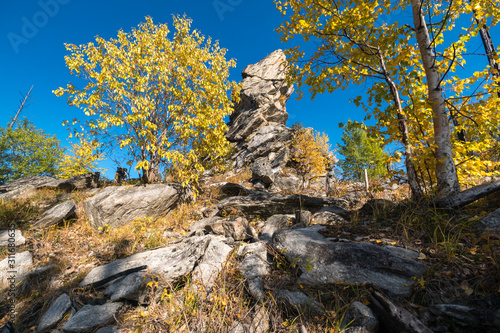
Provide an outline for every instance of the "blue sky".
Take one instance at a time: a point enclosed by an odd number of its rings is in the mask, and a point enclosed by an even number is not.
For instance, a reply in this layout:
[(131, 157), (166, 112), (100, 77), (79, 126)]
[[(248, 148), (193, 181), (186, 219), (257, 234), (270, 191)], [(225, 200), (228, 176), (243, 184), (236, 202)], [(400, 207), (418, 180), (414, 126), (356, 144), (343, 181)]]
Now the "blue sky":
[[(221, 46), (228, 49), (227, 57), (236, 59), (237, 67), (232, 69), (231, 79), (240, 82), (240, 73), (246, 65), (257, 62), (276, 49), (285, 49), (287, 45), (281, 43), (279, 35), (274, 31), (283, 20), (271, 0), (185, 0), (181, 1), (159, 0), (100, 0), (22, 0), (18, 1), (2, 1), (0, 15), (0, 98), (1, 102), (0, 126), (5, 126), (18, 109), (21, 96), (33, 85), (32, 98), (29, 106), (21, 113), (47, 133), (56, 134), (65, 146), (69, 146), (67, 130), (61, 126), (64, 120), (84, 117), (82, 111), (68, 106), (64, 97), (58, 98), (51, 91), (73, 80), (64, 62), (65, 50), (64, 43), (81, 44), (93, 41), (97, 35), (107, 39), (114, 37), (120, 28), (127, 32), (144, 20), (144, 16), (151, 16), (155, 23), (172, 23), (172, 14), (184, 14), (193, 19), (193, 27), (219, 41)], [(298, 122), (328, 134), (332, 145), (339, 141), (342, 131), (337, 124), (348, 119), (363, 121), (364, 113), (348, 101), (363, 93), (363, 86), (317, 96), (313, 102), (307, 95), (301, 100), (297, 101), (294, 94), (287, 104), (289, 115), (288, 125)], [(106, 162), (104, 167), (108, 168), (108, 177), (112, 177), (115, 166)], [(497, 28), (491, 34), (497, 46), (500, 41), (496, 38), (499, 34)], [(486, 63), (486, 58), (478, 60)], [(478, 37), (477, 45), (481, 45)]]

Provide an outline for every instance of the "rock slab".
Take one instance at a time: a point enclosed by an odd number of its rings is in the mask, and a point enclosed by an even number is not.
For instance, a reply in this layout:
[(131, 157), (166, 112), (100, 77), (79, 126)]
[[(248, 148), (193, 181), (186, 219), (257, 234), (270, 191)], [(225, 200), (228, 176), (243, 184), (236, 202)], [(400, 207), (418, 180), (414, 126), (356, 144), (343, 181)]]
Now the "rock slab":
[(53, 328), (63, 318), (66, 313), (71, 307), (72, 303), (68, 295), (66, 294), (62, 294), (54, 301), (45, 313), (41, 319), (38, 325), (37, 329), (37, 333), (45, 332)]
[(98, 327), (114, 322), (116, 312), (122, 307), (123, 303), (108, 303), (101, 305), (85, 305), (80, 310), (70, 317), (63, 327), (63, 332), (68, 333), (79, 333), (92, 332)]
[(411, 277), (421, 277), (426, 271), (425, 265), (417, 261), (398, 256), (380, 246), (369, 243), (345, 242), (330, 242), (317, 232), (319, 227), (288, 230), (280, 229), (273, 234), (273, 246), (279, 252), (283, 251), (286, 258), (290, 263), (298, 260), (302, 274), (300, 280), (319, 284), (341, 282), (352, 284), (358, 284), (369, 283), (377, 286), (396, 296), (409, 296), (410, 286), (415, 282)]
[(35, 229), (47, 228), (47, 227), (61, 223), (65, 219), (67, 219), (75, 215), (76, 209), (76, 205), (74, 200), (69, 200), (55, 206), (43, 214), (44, 216), (33, 224), (32, 228)]
[(80, 284), (81, 287), (89, 285), (93, 285), (97, 287), (113, 280), (119, 277), (124, 276), (140, 271), (147, 271), (153, 274), (162, 274), (164, 278), (167, 282), (172, 282), (181, 277), (191, 272), (199, 259), (204, 253), (207, 246), (210, 240), (209, 236), (188, 238), (178, 243), (159, 249), (138, 253), (123, 259), (118, 260), (108, 264), (94, 268), (84, 279)]
[(96, 229), (107, 226), (112, 227), (120, 227), (138, 218), (150, 217), (155, 218), (168, 214), (175, 206), (178, 202), (191, 199), (191, 195), (184, 195), (180, 185), (174, 184), (151, 184), (144, 186), (114, 186), (106, 187), (93, 197), (84, 202), (85, 213), (89, 219), (91, 226)]
[(33, 265), (33, 261), (31, 253), (28, 251), (19, 253), (11, 254), (6, 258), (0, 262), (0, 290), (7, 288), (13, 283), (17, 283), (21, 281), (26, 275), (28, 271)]
[(9, 246), (9, 244), (15, 244), (15, 246), (25, 245), (26, 240), (23, 236), (21, 230), (15, 229), (11, 230), (8, 230), (0, 231), (0, 247)]

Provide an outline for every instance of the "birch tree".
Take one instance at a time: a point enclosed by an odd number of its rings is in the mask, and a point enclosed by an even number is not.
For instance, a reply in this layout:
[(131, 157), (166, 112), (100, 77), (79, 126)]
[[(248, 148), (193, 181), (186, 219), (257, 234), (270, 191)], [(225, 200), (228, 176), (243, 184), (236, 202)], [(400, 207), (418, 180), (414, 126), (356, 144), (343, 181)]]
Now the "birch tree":
[(233, 102), (238, 102), (240, 86), (235, 82), (229, 80), (229, 69), (235, 66), (235, 60), (225, 60), (226, 50), (198, 31), (191, 28), (192, 21), (185, 17), (175, 16), (173, 20), (174, 33), (169, 39), (170, 31), (166, 24), (155, 25), (150, 17), (129, 33), (119, 30), (117, 38), (108, 40), (98, 37), (95, 42), (82, 45), (65, 44), (70, 54), (65, 59), (70, 72), (87, 83), (82, 89), (71, 83), (54, 91), (57, 96), (67, 95), (69, 105), (80, 107), (87, 118), (82, 124), (77, 118), (73, 123), (76, 135), (90, 134), (92, 140), (97, 140), (103, 150), (119, 148), (126, 151), (145, 182), (152, 182), (159, 172), (168, 170), (175, 174), (175, 179), (185, 184), (197, 181), (198, 175), (208, 168), (225, 162), (224, 158), (230, 147), (224, 135), (227, 130), (224, 118), (233, 111)]
[[(368, 129), (385, 138), (385, 143), (398, 142), (403, 145), (408, 179), (415, 198), (421, 196), (421, 184), (433, 185), (437, 183), (436, 189), (439, 197), (449, 196), (459, 190), (459, 181), (455, 164), (459, 166), (459, 174), (463, 182), (472, 174), (468, 171), (475, 164), (473, 176), (484, 175), (493, 167), (481, 152), (492, 148), (494, 144), (490, 129), (498, 124), (499, 115), (494, 112), (496, 104), (489, 97), (493, 92), (494, 83), (487, 68), (466, 77), (456, 75), (466, 64), (467, 44), (478, 35), (478, 30), (473, 17), (480, 17), (481, 24), (488, 21), (488, 26), (497, 25), (500, 14), (499, 9), (489, 0), (426, 2), (407, 2), (344, 0), (331, 1), (321, 0), (305, 0), (301, 1), (275, 1), (277, 8), (287, 19), (278, 29), (283, 41), (293, 43), (293, 38), (298, 38), (297, 46), (290, 48), (286, 51), (290, 65), (289, 79), (297, 85), (299, 92), (307, 85), (313, 97), (318, 93), (343, 89), (351, 84), (366, 86), (366, 92), (354, 100), (355, 104), (364, 108), (367, 112), (366, 120), (373, 116), (378, 123)], [(450, 134), (466, 129), (476, 133), (475, 139), (459, 142)], [(406, 21), (388, 23), (383, 20), (395, 12), (402, 13)], [(456, 27), (458, 19), (467, 15), (471, 17), (470, 26)], [(477, 113), (468, 114), (478, 107), (488, 114), (488, 118), (481, 116), (479, 121), (474, 120)], [(450, 39), (448, 32), (463, 28), (465, 32), (457, 33)], [(458, 120), (456, 125), (450, 125), (449, 117)]]

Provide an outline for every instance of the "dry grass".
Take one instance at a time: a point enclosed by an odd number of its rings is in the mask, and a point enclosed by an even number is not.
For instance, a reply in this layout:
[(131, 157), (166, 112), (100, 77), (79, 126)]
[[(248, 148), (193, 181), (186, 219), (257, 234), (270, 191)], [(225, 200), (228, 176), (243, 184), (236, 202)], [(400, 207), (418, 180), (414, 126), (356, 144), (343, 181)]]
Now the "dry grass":
[[(240, 261), (233, 253), (220, 274), (212, 294), (197, 292), (188, 277), (169, 285), (158, 276), (151, 285), (150, 303), (148, 307), (128, 305), (121, 310), (117, 318), (119, 326), (134, 332), (224, 332), (239, 322), (249, 323), (260, 306), (268, 312), (271, 332), (297, 332), (303, 324), (309, 332), (341, 332), (340, 325), (348, 305), (355, 300), (366, 303), (369, 291), (366, 287), (338, 283), (326, 286), (298, 284), (298, 268), (285, 260), (283, 256), (269, 248), (274, 257), (271, 272), (264, 280), (266, 299), (258, 303), (249, 296), (244, 280), (237, 267)], [(19, 326), (26, 331), (37, 323), (50, 304), (63, 292), (68, 292), (77, 308), (87, 304), (97, 304), (105, 299), (99, 290), (82, 290), (76, 286), (91, 269), (129, 255), (168, 244), (173, 238), (165, 238), (163, 233), (184, 235), (191, 223), (201, 218), (200, 210), (215, 204), (220, 194), (215, 186), (201, 193), (195, 202), (177, 207), (167, 217), (156, 219), (139, 219), (121, 228), (107, 228), (102, 232), (92, 229), (84, 215), (82, 204), (88, 196), (80, 191), (72, 194), (78, 205), (76, 220), (67, 221), (62, 225), (42, 231), (28, 231), (29, 225), (47, 208), (56, 204), (54, 198), (59, 192), (47, 190), (39, 191), (32, 199), (0, 202), (0, 220), (16, 219), (29, 241), (17, 251), (31, 250), (36, 267), (54, 266), (48, 271), (22, 284), (17, 300), (20, 321)], [(325, 236), (369, 242), (413, 248), (425, 254), (430, 269), (427, 275), (417, 283), (408, 302), (424, 306), (436, 301), (449, 302), (458, 299), (481, 298), (500, 291), (500, 237), (489, 235), (478, 237), (474, 232), (474, 226), (480, 218), (500, 205), (500, 198), (486, 198), (460, 211), (450, 212), (406, 200), (409, 188), (402, 186), (391, 194), (400, 204), (392, 209), (381, 209), (368, 216), (354, 214), (351, 223), (327, 227), (323, 232)], [(280, 289), (303, 292), (319, 301), (326, 311), (323, 316), (310, 316), (307, 310), (292, 308), (277, 301), (274, 294)], [(232, 175), (227, 179), (220, 176), (213, 177), (208, 182), (230, 181), (248, 186), (249, 170), (245, 174)], [(387, 191), (377, 191), (374, 183), (372, 195), (366, 193), (363, 199), (386, 197)], [(350, 184), (339, 184), (338, 191), (342, 194)], [(9, 318), (0, 316), (0, 326)], [(5, 309), (5, 300), (1, 300), (0, 310)]]

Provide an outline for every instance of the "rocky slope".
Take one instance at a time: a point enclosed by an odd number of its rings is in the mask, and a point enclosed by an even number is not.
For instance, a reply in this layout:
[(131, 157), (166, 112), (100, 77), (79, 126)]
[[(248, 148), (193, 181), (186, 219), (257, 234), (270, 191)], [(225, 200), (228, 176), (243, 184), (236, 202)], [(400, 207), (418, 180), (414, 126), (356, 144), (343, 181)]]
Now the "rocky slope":
[[(284, 84), (282, 51), (277, 51), (243, 71), (242, 100), (231, 117), (227, 137), (236, 145), (235, 170), (229, 175), (205, 179), (202, 192), (195, 202), (192, 194), (175, 184), (98, 186), (96, 174), (83, 175), (63, 182), (41, 176), (24, 179), (0, 187), (3, 209), (1, 224), (6, 230), (0, 232), (0, 245), (3, 249), (0, 265), (0, 287), (5, 300), (0, 304), (2, 324), (13, 318), (15, 325), (6, 324), (1, 332), (220, 332), (316, 331), (377, 332), (498, 332), (500, 310), (498, 256), (500, 222), (498, 213), (500, 202), (493, 200), (491, 206), (475, 209), (488, 211), (478, 218), (443, 209), (438, 217), (467, 220), (469, 231), (477, 225), (477, 244), (468, 236), (452, 244), (428, 239), (417, 222), (430, 218), (429, 211), (406, 203), (397, 204), (386, 199), (404, 188), (381, 184), (377, 199), (371, 199), (351, 185), (344, 187), (344, 196), (327, 197), (317, 189), (311, 195), (272, 193), (289, 156), (287, 118), (284, 104), (294, 89)], [(16, 206), (31, 199), (23, 209), (39, 209), (32, 219), (20, 214)], [(474, 255), (482, 251), (494, 251), (475, 262)], [(11, 303), (17, 305), (18, 317), (9, 316)], [(489, 276), (484, 281), (475, 274), (474, 269)], [(489, 193), (498, 189), (498, 182), (489, 185)], [(246, 165), (252, 170), (252, 177), (242, 171)], [(455, 256), (446, 257), (441, 253), (452, 250)], [(42, 192), (47, 194), (47, 199), (37, 201)], [(449, 248), (460, 243), (463, 251)], [(459, 277), (458, 286), (448, 275)], [(170, 219), (168, 224), (156, 224), (163, 219)], [(115, 231), (119, 236), (107, 241)]]

